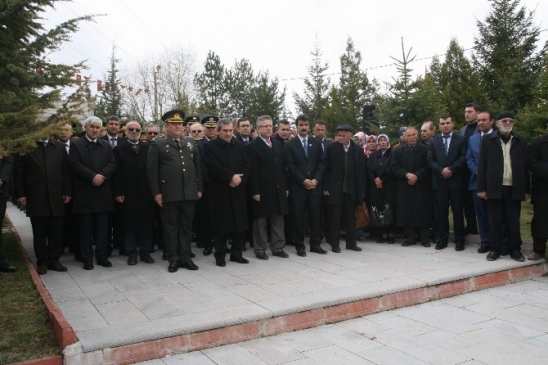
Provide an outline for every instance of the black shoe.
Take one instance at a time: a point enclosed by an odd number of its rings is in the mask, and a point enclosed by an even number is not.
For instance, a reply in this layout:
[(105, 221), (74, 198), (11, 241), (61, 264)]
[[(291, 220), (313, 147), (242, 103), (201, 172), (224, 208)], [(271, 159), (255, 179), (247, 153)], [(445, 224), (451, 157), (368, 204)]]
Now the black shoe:
[(258, 253), (256, 253), (256, 258), (260, 259), (261, 260), (268, 260), (268, 255), (266, 253), (262, 252)]
[(204, 256), (208, 256), (211, 255), (212, 251), (212, 247), (208, 247), (204, 248), (203, 254)]
[(357, 251), (359, 251), (357, 252), (362, 251), (362, 250), (363, 249), (356, 245), (354, 246), (346, 247), (347, 250)]
[(458, 251), (463, 251), (465, 248), (465, 244), (463, 243), (458, 243), (457, 245), (456, 243), (455, 250)]
[(178, 271), (179, 266), (179, 262), (177, 261), (170, 263), (168, 267), (168, 272), (173, 273), (177, 271)]
[(376, 243), (385, 243), (386, 241), (386, 239), (385, 238), (381, 236), (382, 237), (377, 238)]
[(501, 254), (499, 255), (503, 256), (507, 256), (509, 253), (508, 248), (503, 246), (502, 249)]
[(332, 248), (332, 252), (336, 253), (340, 253), (341, 251), (339, 246), (333, 246)]
[(520, 262), (524, 262), (525, 260), (525, 258), (522, 253), (518, 250), (509, 253), (510, 257), (516, 261)]
[(409, 246), (414, 245), (417, 243), (415, 242), (410, 242), (407, 240), (403, 242), (402, 245), (402, 246), (406, 247)]
[(421, 246), (427, 247), (431, 247), (431, 243), (429, 242), (425, 242), (421, 243), (423, 245)]
[[(190, 258), (187, 262), (181, 263), (180, 261), (179, 266), (179, 267), (186, 268), (189, 270), (198, 270), (199, 268), (197, 265), (196, 266)], [(224, 262), (224, 259), (223, 260)]]
[(388, 237), (387, 242), (389, 244), (394, 244), (395, 242), (395, 238), (393, 237)]
[(195, 258), (197, 256), (192, 252), (191, 251), (190, 256), (191, 258)]
[(312, 252), (320, 254), (327, 254), (327, 251), (322, 248), (322, 247), (318, 245), (319, 246), (311, 246), (310, 248), (310, 252)]
[(226, 265), (226, 263), (225, 258), (216, 258), (216, 265), (220, 267), (225, 267)]
[(230, 257), (230, 261), (232, 262), (236, 262), (242, 264), (248, 264), (249, 262), (250, 261), (246, 259), (241, 256), (235, 256), (231, 255)]
[(479, 253), (484, 253), (489, 252), (489, 247), (487, 246), (480, 246), (477, 251)]
[(304, 248), (301, 248), (297, 249), (297, 255), (301, 257), (305, 257), (307, 256), (306, 252)]
[(144, 254), (140, 256), (140, 260), (145, 263), (150, 264), (154, 263), (156, 261), (149, 255), (151, 254)]
[(48, 268), (46, 265), (38, 265), (36, 269), (36, 270), (39, 275), (43, 275), (47, 274)]
[(163, 253), (162, 256), (162, 260), (167, 261), (168, 259), (168, 257), (166, 253)]
[(282, 250), (279, 251), (271, 253), (273, 254), (271, 255), (276, 256), (282, 258), (287, 258), (290, 256)]
[(436, 250), (442, 250), (446, 248), (447, 247), (447, 243), (438, 243), (435, 247)]
[(94, 268), (92, 261), (85, 261), (83, 265), (83, 269), (86, 270), (93, 270)]
[(104, 267), (112, 267), (112, 263), (107, 259), (106, 258), (104, 259), (97, 259), (97, 264)]
[(500, 256), (500, 253), (498, 251), (492, 250), (491, 250), (487, 256), (487, 258), (486, 256), (487, 261), (493, 261), (497, 260)]
[(13, 267), (8, 264), (4, 264), (0, 265), (0, 272), (8, 273), (12, 273), (17, 271), (18, 269), (15, 267)]

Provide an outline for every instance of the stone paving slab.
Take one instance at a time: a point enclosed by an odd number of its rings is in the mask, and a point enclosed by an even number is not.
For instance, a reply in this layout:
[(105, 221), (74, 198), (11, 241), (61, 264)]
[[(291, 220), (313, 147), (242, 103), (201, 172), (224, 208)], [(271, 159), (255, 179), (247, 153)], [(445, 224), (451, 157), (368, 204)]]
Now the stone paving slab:
[[(514, 318), (515, 308), (521, 306), (518, 302), (497, 312), (497, 317), (477, 313), (474, 309), (474, 304), (478, 299), (477, 294), (481, 294), (480, 302), (490, 297), (496, 300), (500, 294), (500, 287), (437, 301), (375, 314), (337, 323), (211, 349), (140, 363), (139, 365), (179, 364), (183, 363), (211, 365), (232, 364), (282, 364), (299, 365), (330, 364), (425, 365), (429, 364), (496, 365), (533, 365), (544, 364), (548, 358), (548, 326), (541, 330), (530, 326), (539, 316), (541, 312), (548, 316), (548, 276), (506, 286), (507, 291), (528, 295), (533, 287), (537, 287), (537, 294), (541, 299), (544, 306), (530, 305), (521, 318)], [(460, 321), (465, 322), (469, 327), (464, 331), (451, 331), (451, 325)], [(500, 320), (501, 315), (513, 321)], [(455, 319), (447, 325), (450, 318)]]
[[(156, 263), (151, 265), (143, 263), (129, 267), (126, 262), (126, 257), (114, 255), (111, 259), (113, 268), (96, 267), (93, 271), (86, 271), (67, 254), (60, 259), (70, 270), (66, 273), (49, 272), (41, 278), (51, 296), (75, 331), (82, 350), (88, 352), (160, 339), (302, 312), (340, 305), (370, 298), (377, 298), (471, 277), (536, 264), (531, 262), (517, 263), (506, 256), (495, 262), (487, 262), (484, 255), (476, 253), (477, 245), (469, 244), (464, 252), (456, 252), (452, 246), (442, 251), (420, 246), (403, 247), (399, 244), (379, 244), (368, 241), (360, 244), (362, 252), (342, 250), (340, 254), (329, 252), (326, 256), (310, 253), (304, 258), (298, 257), (292, 247), (287, 247), (288, 259), (272, 257), (267, 261), (257, 260), (250, 249), (243, 254), (251, 263), (244, 265), (228, 262), (225, 268), (215, 266), (213, 256), (204, 257), (197, 248), (195, 262), (201, 269), (197, 271), (180, 270), (173, 274), (167, 272), (167, 263), (162, 261), (160, 252), (153, 253)], [(548, 307), (541, 287), (529, 284), (526, 291), (495, 291), (502, 301), (543, 308)], [(30, 257), (34, 260), (30, 222), (21, 211), (9, 204), (7, 213)], [(383, 305), (390, 307), (405, 305), (405, 300), (401, 301), (396, 296), (387, 298)], [(485, 314), (485, 308), (477, 300), (470, 305), (478, 315)], [(454, 321), (460, 332), (475, 324)], [(535, 319), (543, 323), (548, 320), (537, 312)], [(357, 359), (343, 352), (351, 362)], [(405, 355), (395, 352), (394, 359)], [(383, 318), (381, 313), (370, 318)], [(517, 318), (523, 314), (513, 310)], [(463, 359), (455, 354), (455, 361)], [(504, 320), (501, 313), (496, 318)]]

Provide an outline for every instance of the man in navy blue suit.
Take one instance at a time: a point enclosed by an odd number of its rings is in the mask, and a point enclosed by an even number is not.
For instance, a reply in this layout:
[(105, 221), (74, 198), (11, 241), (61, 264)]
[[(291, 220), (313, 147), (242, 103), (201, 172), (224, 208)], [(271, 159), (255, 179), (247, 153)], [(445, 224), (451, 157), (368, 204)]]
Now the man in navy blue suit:
[(448, 243), (449, 230), (448, 211), (450, 204), (453, 213), (454, 233), (456, 247), (455, 248), (458, 252), (464, 250), (465, 243), (462, 204), (461, 199), (462, 177), (462, 171), (465, 166), (466, 145), (466, 138), (453, 132), (455, 123), (452, 117), (448, 115), (442, 115), (439, 120), (439, 127), (441, 134), (433, 138), (428, 147), (428, 164), (432, 172), (432, 187), (439, 217), (439, 223), (437, 235), (439, 241), (435, 248), (439, 250), (446, 248)]

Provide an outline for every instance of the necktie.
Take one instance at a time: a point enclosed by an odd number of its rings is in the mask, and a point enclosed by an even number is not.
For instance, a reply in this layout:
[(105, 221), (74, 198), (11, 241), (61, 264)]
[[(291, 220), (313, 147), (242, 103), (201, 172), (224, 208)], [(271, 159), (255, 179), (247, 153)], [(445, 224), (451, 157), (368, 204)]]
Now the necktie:
[(174, 140), (174, 142), (175, 142), (178, 149), (180, 150), (180, 141), (178, 140)]
[(322, 151), (325, 152), (324, 142), (323, 138), (320, 142), (321, 143)]
[(70, 144), (68, 143), (65, 144), (66, 153), (69, 154), (70, 152)]
[(112, 148), (116, 147), (117, 139), (118, 138), (112, 138), (111, 137), (110, 142)]
[(267, 145), (271, 148), (272, 148), (272, 143), (270, 139), (269, 139), (267, 140), (266, 141)]
[(244, 140), (243, 143), (244, 141), (244, 145), (245, 145), (249, 144), (249, 140)]
[(443, 135), (443, 140), (445, 153), (446, 155), (448, 154), (449, 144), (449, 139), (450, 135)]
[(308, 158), (308, 148), (307, 141), (306, 139), (302, 139), (302, 143), (306, 158), (307, 156)]

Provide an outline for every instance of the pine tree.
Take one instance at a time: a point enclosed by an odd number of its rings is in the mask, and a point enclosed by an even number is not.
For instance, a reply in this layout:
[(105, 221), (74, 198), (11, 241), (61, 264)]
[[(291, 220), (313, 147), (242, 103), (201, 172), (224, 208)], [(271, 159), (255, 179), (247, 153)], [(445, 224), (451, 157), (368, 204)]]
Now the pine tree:
[(517, 111), (532, 101), (534, 89), (537, 83), (539, 74), (546, 65), (544, 58), (547, 48), (546, 44), (540, 50), (538, 45), (541, 28), (533, 23), (535, 12), (520, 6), (520, 0), (489, 0), (491, 4), (491, 10), (485, 19), (477, 22), (479, 36), (475, 38), (474, 54), (473, 59), (475, 68), (478, 70), (484, 91), (493, 107), (506, 110)]
[(35, 122), (40, 111), (51, 108), (59, 101), (63, 87), (75, 84), (74, 74), (84, 66), (82, 61), (74, 65), (56, 64), (49, 61), (47, 55), (58, 50), (63, 43), (70, 39), (70, 35), (78, 30), (79, 22), (92, 19), (88, 15), (66, 21), (51, 29), (47, 30), (41, 22), (41, 16), (47, 9), (55, 7), (56, 0), (13, 0), (3, 1), (0, 8), (0, 132), (3, 138), (0, 147), (0, 155), (14, 151), (24, 152), (26, 149), (34, 147), (34, 141), (52, 134), (55, 129), (54, 122), (55, 118), (51, 118), (52, 122), (37, 124)]
[(113, 45), (110, 61), (110, 69), (105, 78), (107, 81), (105, 85), (103, 85), (99, 102), (95, 110), (95, 115), (105, 121), (110, 116), (115, 115), (122, 118), (123, 102), (121, 88), (121, 82), (118, 76), (119, 70), (117, 66), (120, 60), (115, 57), (116, 46)]
[(250, 91), (252, 97), (252, 102), (250, 107), (249, 114), (242, 114), (241, 116), (249, 117), (252, 121), (257, 119), (260, 115), (270, 115), (274, 121), (281, 119), (283, 114), (285, 101), (286, 89), (280, 90), (279, 82), (278, 78), (271, 79), (268, 72), (261, 72), (256, 76)]
[(253, 87), (256, 80), (255, 74), (249, 61), (245, 59), (238, 61), (236, 61), (233, 67), (229, 70), (225, 72), (223, 79), (223, 89), (224, 91), (220, 107), (223, 116), (235, 117), (248, 116), (252, 107), (253, 98), (253, 94), (250, 92)]
[[(548, 67), (546, 67), (540, 76), (538, 86), (533, 92), (533, 101), (520, 111), (517, 116), (517, 120), (516, 129), (518, 133), (522, 134), (529, 139), (548, 133)], [(548, 64), (548, 55), (546, 61)]]
[(218, 115), (221, 110), (221, 106), (222, 96), (224, 92), (223, 78), (225, 73), (225, 67), (221, 62), (220, 57), (210, 50), (204, 65), (204, 71), (195, 76), (194, 82), (197, 89), (198, 111), (204, 114), (211, 114)]

